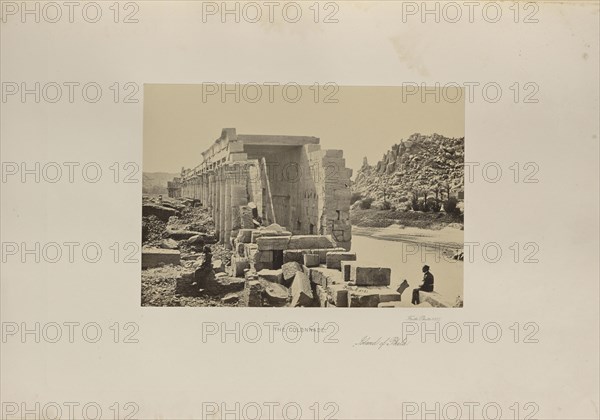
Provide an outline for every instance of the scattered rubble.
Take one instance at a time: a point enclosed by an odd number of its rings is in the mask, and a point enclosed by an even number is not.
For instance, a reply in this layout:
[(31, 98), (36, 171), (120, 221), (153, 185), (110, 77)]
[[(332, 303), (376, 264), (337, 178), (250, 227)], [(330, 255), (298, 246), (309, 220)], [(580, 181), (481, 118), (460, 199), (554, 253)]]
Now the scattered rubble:
[[(308, 307), (398, 307), (406, 289), (410, 287), (405, 279), (396, 290), (391, 287), (391, 269), (362, 262), (359, 256), (338, 246), (330, 235), (294, 235), (277, 224), (240, 229), (232, 238), (231, 249), (222, 244), (215, 243), (214, 225), (208, 215), (209, 211), (192, 200), (170, 199), (170, 204), (181, 216), (170, 216), (166, 223), (153, 214), (144, 217), (145, 232), (142, 251), (142, 305), (183, 306)], [(443, 307), (462, 306), (462, 299), (449, 299), (434, 292), (428, 293), (421, 292), (422, 306)], [(156, 212), (156, 207), (166, 207), (164, 200), (162, 206), (147, 206)], [(199, 221), (207, 225), (200, 226)]]

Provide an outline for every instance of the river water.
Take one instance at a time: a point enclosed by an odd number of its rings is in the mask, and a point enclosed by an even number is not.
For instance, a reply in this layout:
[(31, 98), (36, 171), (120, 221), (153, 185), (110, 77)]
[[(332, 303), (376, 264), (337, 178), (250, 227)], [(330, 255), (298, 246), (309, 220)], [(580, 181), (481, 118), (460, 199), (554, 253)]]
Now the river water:
[[(460, 245), (462, 232), (455, 234), (450, 240), (446, 237), (448, 233), (422, 229), (423, 242), (418, 240), (419, 235), (415, 235), (413, 231), (405, 237), (401, 234), (394, 235), (382, 235), (382, 230), (378, 229), (353, 228), (352, 249), (357, 255), (357, 261), (391, 268), (391, 287), (396, 288), (405, 278), (411, 287), (404, 292), (402, 297), (402, 301), (410, 301), (410, 290), (421, 283), (423, 275), (421, 267), (425, 264), (430, 265), (430, 271), (434, 276), (434, 290), (454, 301), (457, 296), (463, 297), (463, 262), (454, 260), (449, 257), (456, 248)], [(432, 241), (432, 236), (437, 236), (436, 240)], [(385, 236), (386, 240), (380, 237)]]

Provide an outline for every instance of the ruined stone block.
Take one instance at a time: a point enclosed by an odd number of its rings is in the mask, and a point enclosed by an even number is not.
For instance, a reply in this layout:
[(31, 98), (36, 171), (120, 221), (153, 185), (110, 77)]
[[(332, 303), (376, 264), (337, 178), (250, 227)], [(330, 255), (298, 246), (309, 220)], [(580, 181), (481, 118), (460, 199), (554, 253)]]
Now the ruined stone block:
[(258, 246), (259, 251), (286, 250), (288, 247), (288, 243), (291, 237), (287, 236), (269, 236), (265, 237), (259, 237), (256, 242)]
[(335, 158), (343, 158), (343, 150), (335, 149), (326, 149), (325, 151), (325, 155), (326, 157)]
[(342, 274), (337, 270), (320, 267), (309, 268), (310, 277), (311, 281), (316, 284), (323, 286), (328, 286), (334, 284), (339, 284), (343, 282)]
[(289, 297), (289, 289), (282, 285), (276, 283), (270, 282), (261, 283), (264, 289), (263, 294), (264, 300), (270, 305), (279, 307), (287, 304)]
[(331, 237), (324, 235), (293, 235), (290, 239), (287, 249), (314, 249), (333, 248), (336, 246)]
[(356, 252), (341, 252), (335, 251), (337, 252), (328, 252), (326, 255), (326, 262), (327, 268), (341, 270), (341, 261), (356, 261)]
[(248, 259), (241, 257), (233, 256), (231, 260), (230, 273), (233, 277), (240, 277), (244, 276), (244, 270), (249, 269), (250, 265)]
[(398, 303), (401, 299), (401, 295), (398, 293), (390, 289), (386, 290), (381, 290), (379, 294), (379, 298), (380, 302), (391, 302), (398, 301)]
[(358, 286), (387, 286), (390, 284), (391, 274), (391, 269), (383, 267), (367, 265), (359, 262), (348, 263), (350, 266), (350, 281), (355, 283)]
[(259, 280), (250, 280), (245, 283), (245, 287), (242, 295), (243, 305), (250, 307), (262, 307), (263, 292), (263, 288)]
[(319, 307), (327, 307), (328, 300), (328, 296), (326, 288), (320, 285), (317, 285), (315, 289), (317, 301)]
[(267, 263), (272, 263), (273, 261), (273, 252), (271, 251), (257, 251), (255, 255), (255, 260), (256, 262)]
[(304, 263), (303, 262), (303, 256), (305, 252), (302, 250), (293, 250), (287, 249), (289, 250), (284, 250), (284, 263), (291, 262), (296, 262), (300, 264)]
[(330, 302), (337, 307), (348, 307), (348, 291), (343, 284), (334, 284), (327, 287), (328, 294)]
[(251, 242), (253, 243), (257, 243), (257, 240), (262, 237), (264, 237), (291, 236), (291, 232), (287, 231), (286, 230), (282, 231), (263, 229), (254, 229), (251, 235)]
[(379, 293), (370, 291), (360, 290), (348, 290), (348, 307), (377, 307), (380, 302), (379, 297)]
[(147, 248), (142, 250), (142, 257), (141, 261), (142, 269), (158, 267), (164, 265), (172, 264), (175, 265), (180, 265), (180, 251), (176, 250), (155, 248)]
[(318, 254), (303, 254), (303, 261), (305, 266), (308, 267), (318, 267), (320, 263), (320, 258)]
[(259, 271), (258, 270), (257, 274), (259, 277), (267, 281), (275, 283), (281, 284), (283, 280), (283, 276), (282, 271), (281, 269), (275, 270), (263, 269)]
[(291, 282), (295, 276), (296, 272), (302, 272), (303, 270), (302, 266), (299, 263), (295, 262), (289, 262), (282, 265), (282, 269), (283, 279), (285, 284), (291, 284)]
[(245, 244), (243, 243), (237, 243), (236, 241), (235, 245), (234, 250), (235, 248), (235, 253), (236, 255), (241, 257), (245, 257)]
[(343, 261), (340, 264), (341, 271), (343, 276), (343, 280), (346, 282), (350, 282), (350, 274), (352, 263), (353, 262)]
[(305, 273), (301, 272), (297, 272), (292, 283), (291, 291), (292, 295), (292, 301), (291, 306), (295, 307), (300, 306), (311, 306), (313, 299), (313, 295), (311, 287), (310, 279)]

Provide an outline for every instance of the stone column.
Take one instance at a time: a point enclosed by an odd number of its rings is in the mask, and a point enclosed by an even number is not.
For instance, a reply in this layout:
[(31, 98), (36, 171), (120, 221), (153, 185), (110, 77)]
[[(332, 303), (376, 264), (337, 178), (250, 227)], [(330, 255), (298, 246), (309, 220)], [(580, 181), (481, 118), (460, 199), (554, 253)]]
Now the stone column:
[(217, 216), (219, 221), (219, 242), (224, 245), (225, 242), (225, 230), (224, 232), (225, 224), (225, 210), (226, 202), (225, 198), (226, 194), (226, 185), (225, 174), (222, 166), (218, 168), (219, 177), (218, 181), (219, 187), (218, 197), (219, 201), (219, 205), (218, 212)]
[(225, 247), (228, 249), (231, 247), (230, 238), (231, 240), (232, 218), (231, 206), (232, 202), (231, 198), (232, 190), (232, 185), (234, 182), (234, 167), (227, 164), (225, 164), (223, 168), (225, 188), (224, 197), (225, 200), (223, 210), (222, 212), (224, 216), (224, 232), (223, 239)]

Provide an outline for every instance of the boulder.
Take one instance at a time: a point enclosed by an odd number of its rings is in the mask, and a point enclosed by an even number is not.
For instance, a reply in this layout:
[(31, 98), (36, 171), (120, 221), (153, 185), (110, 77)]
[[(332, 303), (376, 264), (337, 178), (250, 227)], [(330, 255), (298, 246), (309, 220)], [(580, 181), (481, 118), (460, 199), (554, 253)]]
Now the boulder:
[(178, 242), (172, 239), (168, 238), (169, 239), (164, 239), (160, 241), (159, 247), (163, 249), (168, 249), (175, 250), (179, 248)]
[(292, 301), (291, 306), (295, 307), (302, 306), (311, 306), (313, 299), (313, 295), (311, 287), (310, 279), (305, 273), (301, 272), (297, 272), (292, 283), (291, 291), (292, 295)]
[(142, 216), (149, 216), (153, 215), (162, 221), (167, 222), (171, 216), (176, 216), (180, 213), (178, 211), (172, 208), (154, 204), (147, 203), (142, 205)]

